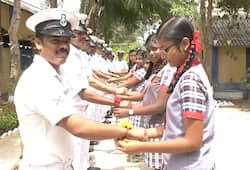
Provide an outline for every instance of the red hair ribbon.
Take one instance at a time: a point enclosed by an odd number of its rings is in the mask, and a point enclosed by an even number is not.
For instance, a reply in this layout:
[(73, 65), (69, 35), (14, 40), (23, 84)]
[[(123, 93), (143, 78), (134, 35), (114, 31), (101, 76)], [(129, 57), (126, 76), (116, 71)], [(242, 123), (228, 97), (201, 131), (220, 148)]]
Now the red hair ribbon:
[(195, 45), (195, 51), (197, 52), (201, 52), (202, 51), (202, 47), (201, 43), (199, 39), (199, 31), (194, 31), (193, 38), (193, 39), (191, 43), (194, 45)]

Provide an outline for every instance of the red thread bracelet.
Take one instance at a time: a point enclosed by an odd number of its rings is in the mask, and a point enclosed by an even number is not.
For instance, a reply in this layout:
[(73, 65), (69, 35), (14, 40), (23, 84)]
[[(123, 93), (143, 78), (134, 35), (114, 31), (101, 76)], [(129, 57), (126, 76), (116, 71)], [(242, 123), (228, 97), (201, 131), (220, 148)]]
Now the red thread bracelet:
[(121, 100), (122, 100), (121, 97), (117, 96), (115, 96), (114, 99), (115, 104), (120, 104)]

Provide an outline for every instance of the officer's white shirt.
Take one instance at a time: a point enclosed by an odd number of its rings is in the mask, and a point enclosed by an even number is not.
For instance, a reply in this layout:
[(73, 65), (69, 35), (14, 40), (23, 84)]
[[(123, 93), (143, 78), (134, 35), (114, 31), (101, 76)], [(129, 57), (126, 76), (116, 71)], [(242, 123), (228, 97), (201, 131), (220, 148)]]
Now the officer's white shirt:
[(108, 70), (112, 72), (117, 72), (117, 70), (116, 70), (114, 65), (112, 61), (108, 59), (106, 59)]
[(109, 70), (108, 63), (106, 59), (104, 59), (101, 55), (100, 58), (100, 66), (102, 66), (98, 69), (104, 72), (108, 72)]
[(60, 66), (60, 70), (61, 72), (68, 81), (70, 86), (73, 88), (75, 94), (78, 94), (79, 91), (84, 88), (88, 88), (88, 82), (87, 77), (89, 70), (87, 58), (88, 56), (85, 57), (83, 52), (72, 45), (70, 45), (70, 52), (67, 59), (65, 63)]
[(92, 56), (92, 57), (90, 61), (91, 70), (92, 69), (98, 69), (102, 71), (108, 71), (108, 69), (105, 59), (100, 55), (96, 53)]
[(75, 112), (75, 110), (72, 106), (72, 99), (69, 93), (68, 85), (65, 82), (63, 77), (42, 57), (38, 55), (35, 55), (33, 62), (29, 68), (25, 70), (20, 78), (15, 91), (14, 101), (15, 103), (19, 124), (21, 138), (24, 145), (23, 159), (22, 161), (29, 165), (44, 165), (67, 162), (73, 158), (74, 150), (72, 135), (64, 129), (56, 125), (59, 121)]
[(124, 60), (119, 61), (118, 59), (115, 59), (113, 62), (114, 65), (116, 70), (119, 71), (124, 70), (128, 70), (128, 65), (126, 61)]
[[(74, 103), (73, 104), (74, 107), (80, 115), (86, 118), (90, 118), (86, 111), (88, 106), (89, 106), (89, 102), (82, 100), (80, 96), (78, 95), (81, 90), (84, 89), (89, 88), (87, 77), (89, 76), (89, 62), (88, 64), (89, 57), (86, 53), (72, 45), (70, 47), (70, 52), (68, 57), (66, 61), (62, 66), (61, 64), (60, 70), (65, 78), (66, 78), (70, 87), (70, 88), (74, 95), (73, 98)], [(75, 155), (74, 159), (72, 163), (74, 169), (84, 170), (88, 168), (89, 166), (89, 143), (90, 141), (83, 139), (75, 137), (74, 141), (75, 145)]]
[(88, 58), (88, 56), (83, 56), (87, 54), (83, 52), (72, 45), (70, 45), (70, 52), (68, 57), (66, 61), (62, 66), (61, 64), (60, 70), (62, 74), (66, 79), (70, 87), (71, 94), (73, 94), (72, 98), (74, 101), (74, 106), (80, 114), (81, 113), (85, 112), (87, 106), (87, 102), (81, 99), (79, 95), (77, 94), (83, 89), (85, 89), (89, 88), (87, 77), (89, 73)]

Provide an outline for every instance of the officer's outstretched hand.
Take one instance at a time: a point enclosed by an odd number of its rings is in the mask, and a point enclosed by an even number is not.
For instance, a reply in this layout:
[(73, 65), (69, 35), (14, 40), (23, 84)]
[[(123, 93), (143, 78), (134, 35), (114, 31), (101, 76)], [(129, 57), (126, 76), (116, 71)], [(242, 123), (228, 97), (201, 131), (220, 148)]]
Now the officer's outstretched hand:
[(19, 168), (20, 160), (19, 160), (15, 162), (12, 167), (11, 170), (18, 170)]

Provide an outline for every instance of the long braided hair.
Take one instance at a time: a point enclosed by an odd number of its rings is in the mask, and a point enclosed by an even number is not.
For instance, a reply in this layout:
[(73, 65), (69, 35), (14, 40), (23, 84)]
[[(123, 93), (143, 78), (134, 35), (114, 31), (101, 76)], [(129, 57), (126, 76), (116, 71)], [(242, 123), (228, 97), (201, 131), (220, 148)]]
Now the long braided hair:
[(196, 61), (197, 58), (195, 53), (196, 51), (196, 45), (193, 41), (194, 32), (194, 28), (190, 21), (187, 18), (183, 17), (173, 17), (161, 26), (158, 32), (158, 38), (162, 38), (165, 40), (173, 42), (178, 48), (180, 44), (184, 37), (185, 37), (189, 38), (190, 42), (191, 45), (189, 47), (186, 52), (186, 58), (183, 64), (177, 67), (177, 71), (176, 71), (170, 84), (167, 91), (168, 94), (171, 94), (173, 91), (180, 78), (192, 65), (200, 63), (199, 62), (199, 60)]

